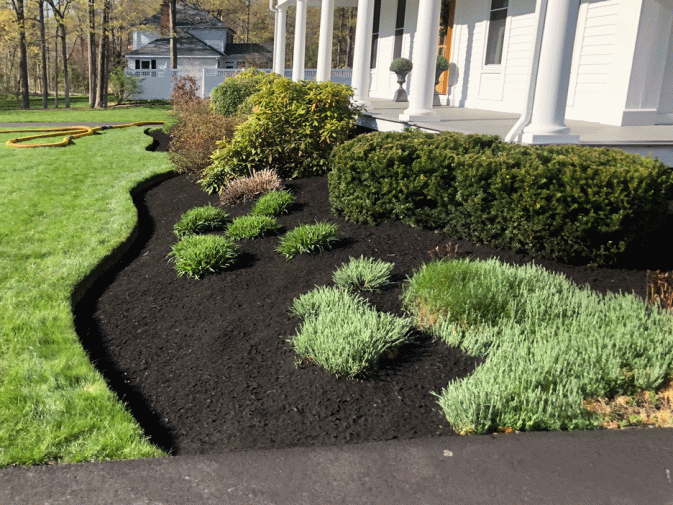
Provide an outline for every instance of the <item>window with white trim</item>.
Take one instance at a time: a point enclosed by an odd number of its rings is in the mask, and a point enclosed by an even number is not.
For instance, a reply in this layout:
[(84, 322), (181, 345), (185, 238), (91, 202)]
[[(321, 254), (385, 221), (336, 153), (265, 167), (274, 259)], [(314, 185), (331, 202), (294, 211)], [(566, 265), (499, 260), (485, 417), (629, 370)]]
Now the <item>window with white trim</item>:
[(508, 5), (508, 0), (492, 0), (489, 23), (488, 35), (486, 49), (485, 65), (500, 65), (502, 61)]

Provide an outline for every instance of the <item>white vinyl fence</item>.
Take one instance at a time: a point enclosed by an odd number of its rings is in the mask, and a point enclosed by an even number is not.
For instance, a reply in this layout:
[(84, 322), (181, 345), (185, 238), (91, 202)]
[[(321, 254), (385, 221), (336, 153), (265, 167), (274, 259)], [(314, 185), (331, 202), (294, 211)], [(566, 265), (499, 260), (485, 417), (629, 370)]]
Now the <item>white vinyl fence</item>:
[[(196, 81), (199, 89), (198, 93), (200, 97), (205, 98), (209, 97), (212, 90), (226, 78), (241, 73), (244, 69), (169, 69), (143, 70), (127, 69), (127, 73), (140, 78), (141, 93), (133, 97), (137, 99), (169, 99), (174, 75), (191, 75)], [(331, 73), (331, 81), (351, 85), (352, 69), (333, 69)], [(305, 80), (314, 80), (316, 75), (316, 69), (305, 69)], [(292, 69), (285, 69), (285, 77), (292, 78)], [(270, 74), (271, 69), (259, 69)]]

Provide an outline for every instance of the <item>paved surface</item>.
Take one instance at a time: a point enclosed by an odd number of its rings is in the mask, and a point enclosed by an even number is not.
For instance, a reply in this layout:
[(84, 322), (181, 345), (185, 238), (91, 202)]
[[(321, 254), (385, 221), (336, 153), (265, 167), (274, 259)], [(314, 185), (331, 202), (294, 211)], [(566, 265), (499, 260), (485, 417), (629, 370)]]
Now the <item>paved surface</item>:
[(1, 505), (76, 504), (174, 504), (178, 505), (241, 504), (508, 504), (673, 505), (673, 429), (633, 429), (629, 430), (562, 433), (530, 433), (473, 437), (450, 437), (321, 448), (239, 452), (212, 456), (194, 456), (141, 460), (0, 469), (0, 501)]

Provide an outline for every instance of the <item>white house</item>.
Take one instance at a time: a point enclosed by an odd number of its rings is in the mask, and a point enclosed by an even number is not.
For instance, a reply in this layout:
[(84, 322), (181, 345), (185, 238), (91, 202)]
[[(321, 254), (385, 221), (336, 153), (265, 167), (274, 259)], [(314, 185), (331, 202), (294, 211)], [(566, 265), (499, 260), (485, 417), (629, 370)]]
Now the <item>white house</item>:
[(521, 114), (521, 119), (509, 135), (510, 139), (531, 143), (561, 143), (578, 141), (565, 126), (566, 119), (588, 121), (616, 126), (673, 124), (673, 0), (499, 0), (276, 0), (271, 0), (270, 9), (276, 13), (276, 32), (274, 51), (274, 70), (279, 71), (284, 61), (286, 12), (291, 8), (297, 9), (293, 59), (293, 79), (302, 79), (305, 41), (306, 5), (320, 6), (321, 20), (317, 80), (329, 80), (333, 15), (334, 6), (358, 6), (352, 85), (358, 101), (365, 104), (372, 98), (391, 98), (398, 85), (389, 69), (390, 62), (397, 56), (412, 59), (413, 68), (408, 80), (409, 105), (400, 115), (401, 120), (433, 121), (439, 117), (433, 103), (436, 55), (442, 53), (451, 61), (450, 76), (443, 79), (439, 89), (444, 105)]
[[(233, 43), (235, 31), (208, 13), (182, 0), (177, 0), (176, 5), (176, 29), (178, 36), (176, 40), (177, 64), (178, 73), (194, 75), (205, 97), (213, 87), (233, 72), (222, 72), (217, 69), (232, 70), (254, 63), (258, 66), (266, 66), (272, 52), (258, 43)], [(171, 87), (171, 81), (173, 73), (170, 68), (169, 8), (167, 0), (163, 1), (160, 12), (142, 22), (140, 28), (133, 32), (133, 41), (132, 50), (126, 54), (129, 72), (142, 78), (143, 94), (138, 98), (169, 98)], [(204, 83), (208, 77), (212, 81), (206, 94)]]

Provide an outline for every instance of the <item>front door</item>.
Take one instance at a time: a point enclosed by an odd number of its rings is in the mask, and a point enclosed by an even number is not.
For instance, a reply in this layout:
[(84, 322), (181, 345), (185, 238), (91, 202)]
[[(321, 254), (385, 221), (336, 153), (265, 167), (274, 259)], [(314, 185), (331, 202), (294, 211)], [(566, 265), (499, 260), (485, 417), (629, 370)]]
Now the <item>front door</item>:
[[(455, 0), (442, 0), (440, 22), (440, 32), (438, 44), (438, 55), (442, 55), (450, 61), (452, 36), (455, 11)], [(449, 81), (449, 72), (445, 71), (440, 77), (439, 83), (436, 88), (437, 92), (441, 94), (447, 94)]]

